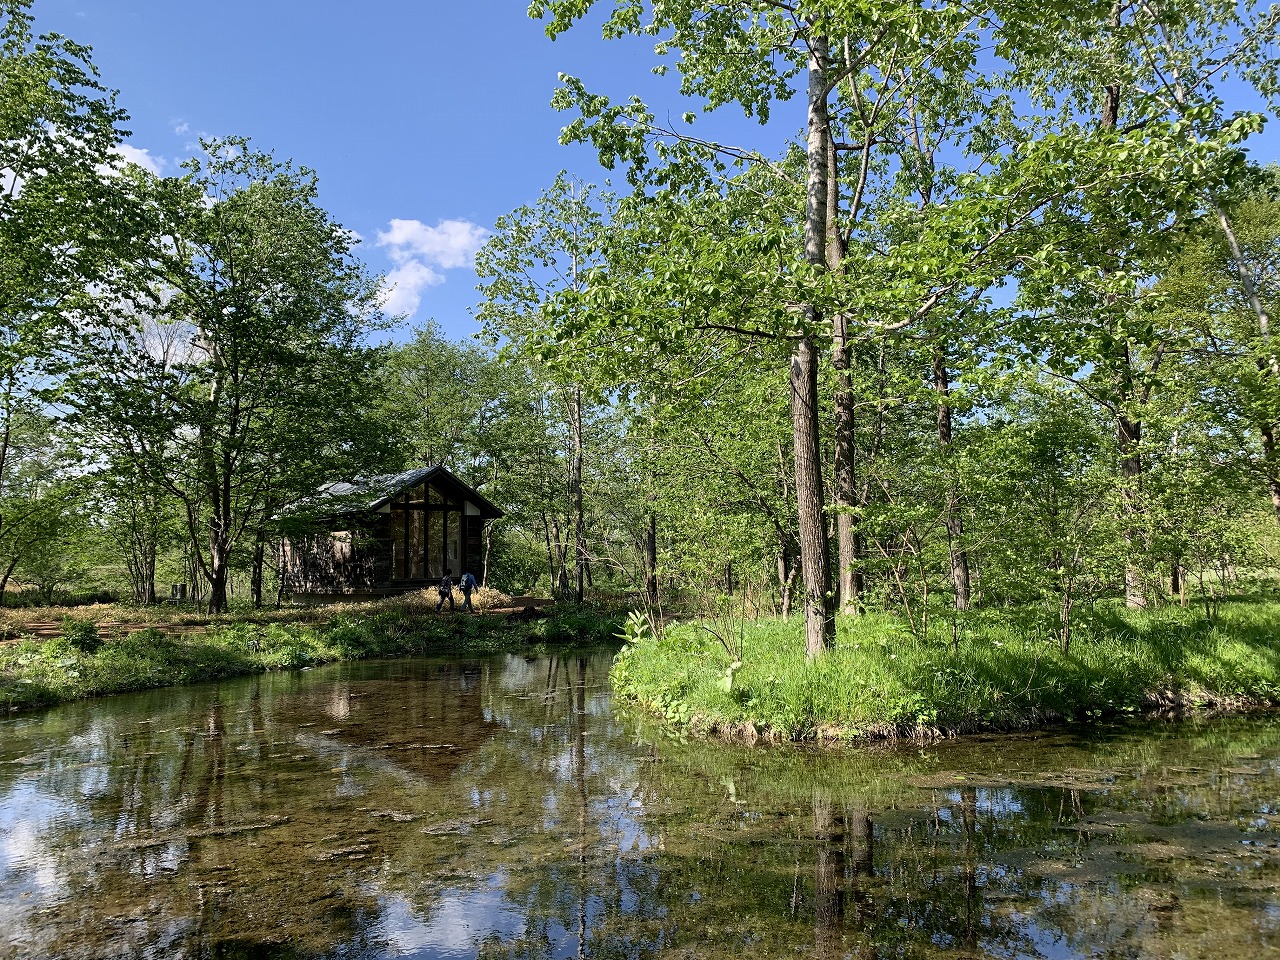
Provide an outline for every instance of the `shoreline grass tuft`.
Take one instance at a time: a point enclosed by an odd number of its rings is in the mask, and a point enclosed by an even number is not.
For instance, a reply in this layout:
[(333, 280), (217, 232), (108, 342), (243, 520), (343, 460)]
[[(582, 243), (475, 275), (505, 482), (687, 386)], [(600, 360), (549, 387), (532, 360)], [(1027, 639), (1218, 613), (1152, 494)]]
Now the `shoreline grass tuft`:
[(1062, 721), (1088, 720), (1160, 709), (1268, 707), (1280, 704), (1280, 602), (1242, 598), (1223, 605), (1212, 622), (1196, 611), (1168, 607), (1149, 612), (1102, 608), (1078, 627), (1068, 654), (1062, 653), (1050, 623), (1028, 611), (987, 611), (968, 615), (961, 639), (953, 644), (949, 625), (926, 638), (916, 638), (903, 622), (885, 613), (838, 619), (834, 648), (810, 663), (805, 657), (801, 622), (766, 619), (744, 625), (739, 667), (712, 633), (697, 623), (670, 625), (660, 638), (648, 633), (633, 634), (615, 661), (611, 677), (616, 694), (696, 736), (793, 741), (939, 737), (984, 730), (1024, 729)]

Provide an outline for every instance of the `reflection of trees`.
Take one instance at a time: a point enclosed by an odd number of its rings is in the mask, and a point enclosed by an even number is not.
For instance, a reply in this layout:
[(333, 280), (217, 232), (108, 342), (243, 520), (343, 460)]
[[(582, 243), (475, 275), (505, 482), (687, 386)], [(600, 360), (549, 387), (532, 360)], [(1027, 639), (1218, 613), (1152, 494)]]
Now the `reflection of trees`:
[[(226, 692), (168, 691), (180, 703), (167, 705), (150, 696), (108, 702), (88, 729), (78, 730), (75, 754), (100, 758), (93, 766), (64, 762), (51, 750), (40, 772), (42, 784), (53, 795), (80, 799), (75, 815), (45, 839), (41, 868), (57, 871), (67, 895), (42, 905), (37, 952), (59, 957), (143, 952), (165, 942), (200, 944), (209, 955), (245, 955), (255, 945), (291, 946), (296, 956), (363, 956), (381, 951), (369, 937), (381, 914), (366, 866), (403, 848), (404, 822), (421, 816), (450, 775), (489, 733), (480, 706), (479, 669), (446, 667), (412, 687), (413, 695), (389, 703), (385, 682), (352, 694), (354, 707), (338, 720), (330, 687), (307, 689), (294, 677), (265, 677), (228, 687)], [(448, 745), (432, 743), (441, 727), (429, 723), (447, 712), (457, 734)], [(348, 787), (368, 808), (341, 796)], [(160, 729), (176, 716), (182, 718), (177, 729)]]
[(820, 786), (814, 786), (813, 811), (815, 843), (814, 864), (814, 904), (815, 958), (855, 956), (870, 958), (876, 956), (874, 942), (862, 937), (875, 908), (866, 884), (873, 875), (874, 859), (873, 850), (874, 838), (871, 820), (864, 810), (850, 809), (834, 802), (830, 794)]
[[(1096, 748), (1073, 742), (1023, 756), (945, 749), (947, 762), (964, 764), (965, 775), (939, 773), (938, 758), (874, 753), (840, 757), (755, 752), (747, 755), (673, 746), (662, 750), (664, 763), (646, 766), (639, 792), (648, 818), (661, 825), (663, 849), (645, 862), (661, 878), (661, 895), (645, 914), (670, 916), (670, 923), (633, 922), (645, 942), (697, 950), (699, 956), (737, 955), (746, 943), (756, 952), (788, 952), (809, 941), (816, 956), (1040, 955), (1048, 943), (1069, 944), (1072, 955), (1165, 956), (1207, 916), (1215, 916), (1255, 952), (1267, 940), (1257, 920), (1280, 909), (1271, 872), (1245, 886), (1232, 880), (1235, 865), (1220, 863), (1212, 870), (1196, 855), (1153, 870), (1139, 865), (1154, 839), (1157, 857), (1169, 839), (1183, 845), (1186, 831), (1206, 832), (1205, 816), (1218, 825), (1212, 844), (1238, 847), (1242, 834), (1232, 818), (1253, 807), (1275, 803), (1277, 761), (1255, 762), (1253, 778), (1214, 773), (1223, 744), (1206, 745), (1202, 757), (1187, 756), (1184, 743), (1141, 740), (1126, 745), (1123, 735)], [(1245, 722), (1245, 742), (1234, 741), (1227, 754), (1276, 752), (1277, 731)], [(1175, 771), (1203, 765), (1203, 773), (1170, 786)], [(877, 782), (865, 772), (876, 765), (901, 768)], [(1118, 768), (1099, 768), (1089, 755), (1099, 748)], [(1172, 810), (1178, 818), (1173, 833), (1165, 824)], [(1236, 896), (1223, 898), (1213, 892), (1235, 887)], [(1154, 930), (1164, 947), (1148, 947)], [(902, 780), (922, 780), (923, 792)]]
[[(487, 957), (633, 957), (649, 955), (656, 949), (636, 927), (648, 905), (654, 904), (658, 877), (644, 858), (625, 851), (638, 826), (626, 802), (635, 791), (636, 753), (624, 728), (609, 714), (606, 688), (607, 658), (556, 658), (537, 664), (526, 689), (539, 689), (538, 695), (495, 702), (495, 715), (513, 734), (494, 747), (523, 754), (531, 791), (518, 791), (512, 782), (503, 797), (508, 813), (525, 805), (528, 815), (515, 814), (533, 830), (520, 853), (506, 862), (505, 895), (526, 920), (519, 936), (489, 939), (480, 954)], [(512, 758), (486, 754), (484, 776), (495, 773)]]
[(1092, 745), (1068, 739), (1021, 748), (1015, 739), (911, 751), (812, 754), (633, 744), (628, 721), (609, 712), (606, 658), (500, 659), (477, 665), (418, 662), (346, 667), (324, 675), (276, 675), (215, 689), (170, 691), (66, 710), (3, 731), (0, 762), (29, 755), (27, 764), (0, 763), (0, 809), (30, 787), (68, 800), (68, 816), (45, 834), (37, 865), (50, 878), (38, 920), (5, 937), (23, 936), (23, 953), (67, 957), (180, 952), (212, 956), (373, 956), (388, 953), (390, 904), (429, 938), (461, 910), (478, 950), (494, 957), (724, 957), (807, 950), (821, 957), (1035, 956), (1050, 942), (1073, 954), (1161, 956), (1204, 940), (1211, 928), (1232, 950), (1261, 955), (1265, 910), (1278, 911), (1275, 850), (1240, 858), (1242, 826), (1278, 814), (1280, 730), (1260, 723), (1223, 724), (1182, 737), (1119, 735)]

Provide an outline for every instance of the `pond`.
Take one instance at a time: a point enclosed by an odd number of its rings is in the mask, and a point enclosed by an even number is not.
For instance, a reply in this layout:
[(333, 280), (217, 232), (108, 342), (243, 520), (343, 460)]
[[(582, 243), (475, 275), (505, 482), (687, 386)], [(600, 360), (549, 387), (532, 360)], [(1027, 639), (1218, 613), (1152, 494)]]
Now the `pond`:
[(0, 722), (0, 958), (414, 958), (901, 957), (1280, 957), (1280, 717), (1121, 725), (846, 752), (714, 747), (670, 739), (610, 705), (607, 653), (591, 657), (365, 662), (87, 702)]

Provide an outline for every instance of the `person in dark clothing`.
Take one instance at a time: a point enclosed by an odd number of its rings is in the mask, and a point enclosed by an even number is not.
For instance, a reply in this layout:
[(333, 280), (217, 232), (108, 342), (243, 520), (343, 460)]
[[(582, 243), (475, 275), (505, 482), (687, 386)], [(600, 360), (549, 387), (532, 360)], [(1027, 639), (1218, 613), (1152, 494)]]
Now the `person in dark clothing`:
[(447, 598), (451, 612), (453, 612), (455, 608), (454, 600), (452, 594), (453, 583), (451, 569), (446, 569), (444, 574), (438, 586), (439, 595), (439, 599), (435, 609), (439, 613), (442, 609), (443, 605)]
[(472, 605), (472, 592), (477, 585), (476, 580), (469, 571), (464, 572), (460, 580), (460, 586), (463, 593), (464, 599), (461, 609), (468, 612), (474, 612)]

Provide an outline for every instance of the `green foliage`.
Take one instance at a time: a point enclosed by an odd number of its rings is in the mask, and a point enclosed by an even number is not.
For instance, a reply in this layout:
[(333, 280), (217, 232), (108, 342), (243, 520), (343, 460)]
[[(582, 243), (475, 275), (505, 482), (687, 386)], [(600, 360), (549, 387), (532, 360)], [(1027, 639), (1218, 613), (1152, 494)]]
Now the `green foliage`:
[[(838, 509), (856, 523), (862, 551), (842, 542), (840, 561), (863, 577), (865, 605), (894, 607), (922, 639), (941, 614), (958, 639), (965, 599), (951, 580), (962, 558), (973, 572), (977, 603), (1039, 603), (1055, 610), (1059, 643), (1068, 650), (1077, 609), (1123, 589), (1132, 603), (1159, 602), (1159, 568), (1185, 556), (1200, 571), (1265, 559), (1248, 541), (1249, 491), (1180, 497), (1142, 472), (1195, 458), (1169, 452), (1190, 441), (1221, 456), (1230, 447), (1191, 411), (1232, 390), (1190, 367), (1224, 338), (1192, 339), (1163, 322), (1150, 280), (1169, 264), (1178, 225), (1193, 225), (1247, 179), (1239, 146), (1262, 125), (1258, 114), (1230, 112), (1209, 81), (1232, 74), (1273, 96), (1277, 69), (1265, 52), (1280, 14), (1259, 4), (1053, 5), (1054, 31), (1016, 5), (794, 4), (784, 9), (689, 1), (647, 7), (626, 1), (540, 0), (529, 7), (553, 38), (602, 10), (605, 37), (656, 36), (657, 73), (679, 73), (681, 90), (709, 111), (735, 106), (762, 121), (793, 95), (802, 71), (822, 94), (822, 116), (809, 116), (809, 142), (780, 144), (774, 156), (703, 140), (681, 124), (664, 122), (637, 99), (615, 103), (566, 76), (553, 105), (576, 113), (562, 137), (594, 146), (605, 165), (623, 164), (635, 189), (603, 236), (603, 262), (581, 290), (539, 315), (531, 346), (566, 363), (584, 361), (632, 401), (649, 444), (650, 500), (668, 511), (663, 566), (700, 589), (737, 565), (757, 593), (775, 559), (781, 595), (795, 554), (785, 455), (766, 468), (758, 425), (784, 423), (786, 391), (773, 387), (773, 403), (734, 404), (783, 364), (759, 344), (816, 335), (851, 355), (827, 389), (842, 423), (858, 421), (834, 446)], [(1201, 393), (1172, 415), (1164, 391), (1181, 378)], [(831, 190), (830, 223), (817, 200), (815, 177)], [(942, 435), (942, 407), (960, 425), (959, 436)], [(683, 429), (645, 430), (670, 412)], [(1249, 420), (1250, 429), (1275, 428), (1275, 415)], [(829, 157), (820, 135), (829, 129), (840, 146)], [(1194, 519), (1208, 501), (1213, 521), (1197, 528)], [(1257, 449), (1257, 437), (1243, 436), (1234, 447)], [(1241, 366), (1267, 360), (1240, 350)], [(1079, 394), (1046, 388), (1047, 377)]]
[(653, 641), (656, 637), (651, 620), (644, 612), (637, 610), (631, 610), (622, 624), (622, 630), (614, 635), (628, 645), (637, 645)]
[(743, 665), (728, 688), (722, 681), (726, 655), (706, 632), (694, 624), (669, 628), (662, 640), (626, 646), (617, 656), (611, 676), (615, 692), (678, 726), (732, 735), (746, 727), (783, 739), (895, 737), (942, 731), (1019, 728), (1064, 720), (1086, 720), (1166, 705), (1265, 704), (1280, 698), (1280, 653), (1273, 640), (1280, 625), (1280, 604), (1241, 600), (1227, 606), (1219, 622), (1210, 623), (1193, 611), (1170, 608), (1150, 614), (1109, 608), (1081, 624), (1070, 655), (1062, 654), (1053, 623), (1032, 610), (978, 617), (957, 650), (941, 627), (922, 640), (914, 637), (901, 619), (882, 615), (840, 620), (835, 648), (815, 661), (805, 659), (795, 622), (768, 620), (753, 624), (744, 638)]
[(63, 618), (60, 630), (60, 636), (72, 647), (81, 653), (92, 654), (98, 650), (102, 642), (96, 622), (92, 620), (76, 618), (68, 616)]
[(125, 465), (183, 508), (191, 553), (209, 584), (212, 609), (225, 609), (230, 555), (243, 540), (263, 529), (287, 505), (297, 503), (327, 481), (376, 471), (387, 458), (385, 436), (373, 414), (381, 355), (365, 338), (382, 324), (378, 285), (354, 257), (351, 236), (319, 206), (316, 173), (255, 151), (243, 137), (202, 143), (206, 156), (188, 161), (185, 177), (155, 178), (135, 172), (135, 189), (144, 196), (156, 220), (128, 305), (117, 304), (134, 322), (134, 330), (103, 329), (82, 361), (75, 398), (77, 424)]
[(535, 623), (531, 630), (531, 638), (552, 644), (576, 646), (588, 646), (606, 643), (618, 635), (622, 622), (618, 614), (598, 609), (588, 605), (566, 605), (555, 608), (552, 616)]

